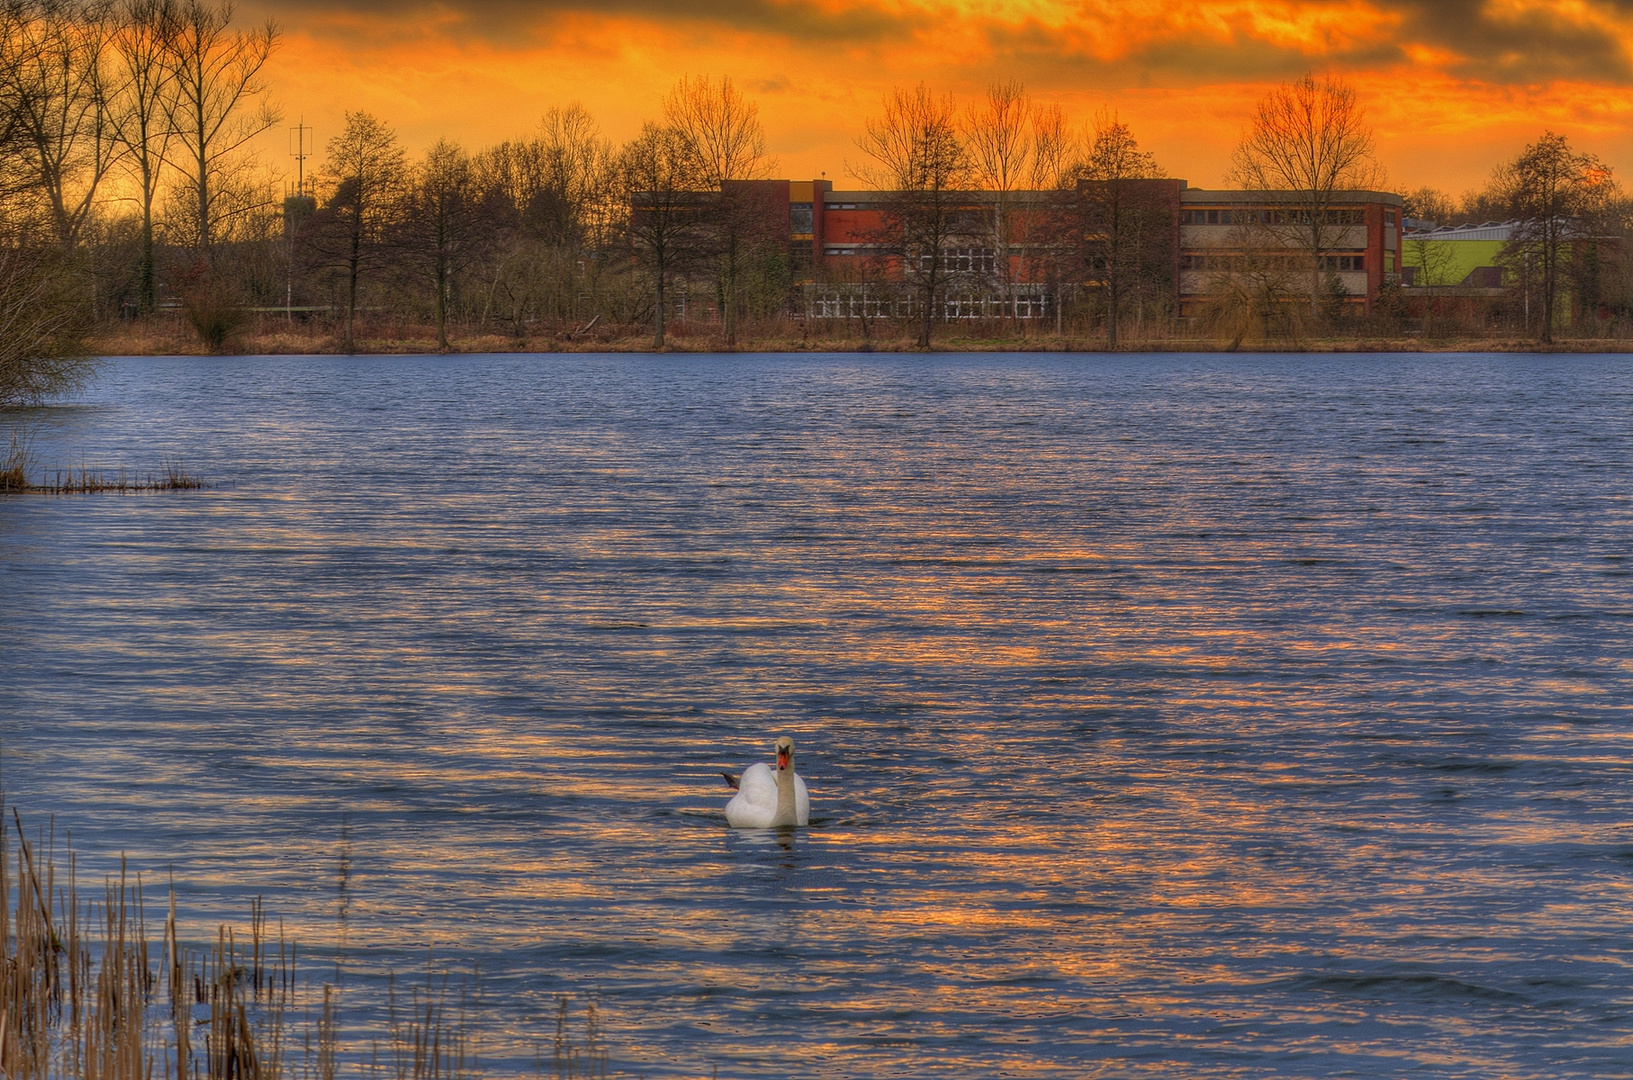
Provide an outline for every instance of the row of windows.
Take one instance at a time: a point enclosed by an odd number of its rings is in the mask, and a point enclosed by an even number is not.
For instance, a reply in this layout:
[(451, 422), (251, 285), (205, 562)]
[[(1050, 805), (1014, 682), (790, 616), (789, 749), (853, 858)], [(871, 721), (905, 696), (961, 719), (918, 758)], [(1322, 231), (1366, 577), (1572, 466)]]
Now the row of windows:
[[(956, 248), (943, 252), (943, 266), (948, 273), (956, 273), (992, 274), (996, 268), (996, 253), (990, 249), (982, 248)], [(926, 272), (930, 269), (931, 261), (930, 256), (921, 256), (921, 264)]]
[[(1284, 208), (1237, 208), (1233, 209), (1186, 209), (1181, 211), (1181, 225), (1309, 224), (1310, 211)], [(1326, 210), (1322, 215), (1323, 223), (1329, 225), (1364, 225), (1366, 220), (1364, 208)]]
[(862, 296), (826, 296), (813, 299), (808, 308), (809, 317), (830, 318), (895, 317), (897, 306), (902, 302), (889, 298)]
[[(943, 301), (941, 315), (944, 319), (997, 319), (1001, 318), (1036, 319), (1045, 317), (1048, 309), (1048, 296), (1041, 292), (1023, 293), (1010, 299), (997, 296), (949, 296)], [(808, 316), (814, 318), (912, 318), (918, 313), (917, 299), (904, 297), (828, 294), (814, 297), (808, 303)]]
[[(1282, 208), (1237, 208), (1233, 209), (1185, 209), (1181, 211), (1181, 223), (1186, 225), (1279, 224), (1308, 223), (1309, 212)], [(1324, 223), (1331, 225), (1362, 225), (1366, 223), (1365, 210), (1360, 208), (1329, 209), (1323, 216)], [(824, 203), (825, 211), (872, 211), (880, 208), (875, 203)], [(1386, 225), (1394, 226), (1395, 216), (1393, 211), (1385, 211)], [(792, 204), (798, 207), (809, 207), (811, 204)], [(985, 210), (976, 212), (984, 215)]]
[[(1243, 272), (1250, 268), (1250, 259), (1241, 253), (1187, 253), (1180, 256), (1180, 270), (1187, 271)], [(1294, 253), (1256, 255), (1251, 261), (1251, 268), (1272, 269), (1285, 272), (1307, 269), (1309, 265), (1308, 257)], [(1365, 254), (1324, 255), (1320, 260), (1321, 269), (1327, 272), (1361, 272), (1367, 269)]]
[[(990, 249), (980, 248), (958, 248), (944, 250), (942, 258), (942, 272), (952, 274), (992, 274), (996, 268), (996, 253)], [(878, 249), (864, 245), (854, 246), (843, 246), (832, 245), (824, 247), (824, 255), (832, 257), (878, 254)], [(932, 257), (928, 254), (920, 256), (920, 264), (923, 271), (928, 272), (932, 267)]]

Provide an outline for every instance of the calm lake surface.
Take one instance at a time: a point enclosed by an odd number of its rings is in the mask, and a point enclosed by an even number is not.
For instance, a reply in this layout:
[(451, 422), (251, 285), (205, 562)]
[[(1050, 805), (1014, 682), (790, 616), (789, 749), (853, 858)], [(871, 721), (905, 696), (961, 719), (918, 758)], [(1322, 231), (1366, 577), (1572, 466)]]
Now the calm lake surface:
[[(389, 973), (477, 972), (482, 1054), (490, 1073), (526, 1073), (554, 1033), (558, 996), (599, 997), (613, 1072), (651, 1076), (1633, 1077), (1633, 358), (1621, 356), (581, 356), (115, 359), (81, 400), (0, 417), (27, 430), (38, 465), (155, 469), (168, 454), (215, 486), (192, 494), (9, 497), (0, 502), (0, 758), (7, 802), (72, 836), (84, 881), (129, 857), (157, 892), (169, 872), (196, 942), (260, 895), (306, 949), (313, 978), (331, 978), (338, 946), (348, 1031), (363, 1039)], [(763, 759), (786, 732), (813, 797), (813, 824), (790, 839), (727, 830), (720, 772)]]

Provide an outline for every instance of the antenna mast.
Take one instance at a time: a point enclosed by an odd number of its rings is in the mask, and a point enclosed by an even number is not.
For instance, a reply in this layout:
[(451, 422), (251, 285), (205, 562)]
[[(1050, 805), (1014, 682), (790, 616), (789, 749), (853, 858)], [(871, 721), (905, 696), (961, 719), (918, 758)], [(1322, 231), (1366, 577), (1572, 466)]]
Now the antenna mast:
[(314, 184), (309, 192), (304, 172), (304, 163), (313, 153), (313, 129), (304, 124), (303, 115), (297, 126), (290, 129), (290, 154), (297, 162), (297, 186), (291, 195), (286, 183), (286, 197), (284, 201), (284, 225), (288, 254), (286, 273), (286, 320), (293, 322), (293, 278), (295, 242), (300, 225), (316, 207)]
[(304, 176), (304, 162), (313, 155), (312, 138), (314, 129), (305, 125), (303, 116), (298, 125), (290, 129), (290, 152), (297, 162), (297, 187), (296, 194), (304, 196), (308, 194)]

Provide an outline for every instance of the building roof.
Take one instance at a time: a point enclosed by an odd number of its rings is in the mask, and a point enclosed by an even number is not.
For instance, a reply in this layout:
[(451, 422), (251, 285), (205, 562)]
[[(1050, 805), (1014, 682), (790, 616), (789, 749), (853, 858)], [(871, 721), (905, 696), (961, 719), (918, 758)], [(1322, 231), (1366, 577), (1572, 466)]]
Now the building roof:
[[(1301, 203), (1308, 198), (1306, 193), (1294, 190), (1215, 190), (1196, 188), (1188, 188), (1179, 193), (1182, 203), (1233, 204)], [(1398, 194), (1367, 190), (1339, 190), (1331, 193), (1330, 199), (1333, 204), (1380, 203), (1391, 206), (1401, 206), (1405, 200)]]
[(1506, 221), (1443, 227), (1409, 233), (1407, 239), (1415, 240), (1508, 242), (1512, 237), (1512, 233), (1521, 223), (1517, 221)]

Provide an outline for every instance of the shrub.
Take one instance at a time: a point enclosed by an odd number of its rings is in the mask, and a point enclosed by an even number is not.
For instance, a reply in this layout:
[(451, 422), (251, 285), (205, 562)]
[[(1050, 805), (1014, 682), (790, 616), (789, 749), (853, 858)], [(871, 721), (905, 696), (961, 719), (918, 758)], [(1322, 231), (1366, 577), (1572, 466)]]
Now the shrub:
[(80, 389), (96, 369), (97, 361), (88, 354), (89, 309), (83, 298), (82, 279), (68, 259), (54, 250), (7, 245), (0, 247), (0, 407), (38, 403), (46, 398)]
[(204, 347), (212, 354), (221, 354), (230, 351), (230, 346), (246, 327), (246, 313), (235, 291), (219, 277), (206, 271), (200, 274), (183, 290), (182, 297), (184, 311)]

